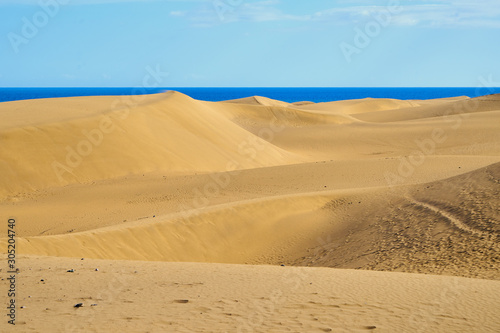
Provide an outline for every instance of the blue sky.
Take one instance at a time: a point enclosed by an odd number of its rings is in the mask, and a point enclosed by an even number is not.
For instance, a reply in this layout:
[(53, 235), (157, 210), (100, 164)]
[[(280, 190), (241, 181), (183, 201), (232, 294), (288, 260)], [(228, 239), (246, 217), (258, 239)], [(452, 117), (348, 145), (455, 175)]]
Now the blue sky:
[(301, 86), (318, 87), (478, 86), (478, 77), (490, 77), (495, 82), (500, 82), (500, 1), (496, 0), (385, 0), (381, 1), (359, 0), (140, 0), (0, 0), (0, 87), (104, 87), (141, 86), (151, 69), (163, 72), (158, 84), (164, 87), (275, 87)]

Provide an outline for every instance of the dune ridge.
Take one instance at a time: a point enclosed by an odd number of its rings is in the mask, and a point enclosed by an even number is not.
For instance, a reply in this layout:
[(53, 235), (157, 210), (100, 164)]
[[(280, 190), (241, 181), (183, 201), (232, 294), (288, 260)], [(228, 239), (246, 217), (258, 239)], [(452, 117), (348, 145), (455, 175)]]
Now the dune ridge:
[[(296, 283), (303, 288), (346, 275), (363, 285), (364, 291), (354, 296), (343, 294), (342, 303), (331, 305), (318, 292), (300, 296), (291, 286), (284, 289), (299, 298), (268, 318), (283, 318), (283, 326), (325, 331), (362, 330), (415, 331), (411, 325), (427, 324), (421, 331), (492, 331), (500, 329), (500, 324), (492, 314), (500, 311), (500, 303), (494, 297), (500, 277), (500, 209), (500, 95), (423, 100), (370, 99), (319, 103), (287, 103), (258, 96), (223, 102), (200, 102), (175, 91), (147, 96), (112, 96), (65, 98), (0, 103), (0, 208), (5, 219), (16, 218), (17, 247), (25, 271), (39, 266), (38, 261), (58, 267), (57, 272), (40, 267), (45, 277), (56, 280), (64, 279), (63, 265), (76, 265), (76, 260), (86, 259), (78, 265), (88, 269), (76, 278), (89, 279), (88, 264), (104, 263), (133, 283), (144, 277), (130, 271), (133, 266), (157, 270), (154, 276), (186, 269), (226, 296), (225, 279), (211, 280), (207, 272), (220, 269), (249, 285), (243, 274), (247, 269), (275, 280), (281, 272), (302, 272), (309, 277)], [(223, 319), (227, 314), (205, 310), (213, 298), (199, 303), (189, 300), (189, 311), (170, 323), (158, 319), (161, 311), (148, 317), (162, 323), (149, 328), (153, 331), (165, 325), (178, 332), (190, 312), (211, 313), (211, 328), (234, 330), (234, 322)], [(455, 281), (467, 289), (453, 288), (453, 304), (463, 304), (460, 309), (423, 304), (444, 285)], [(400, 301), (387, 298), (378, 305), (368, 306), (360, 301), (371, 289), (380, 288), (374, 297), (391, 293), (394, 283), (409, 285), (418, 280), (416, 289), (400, 290)], [(221, 307), (241, 317), (254, 299), (251, 289), (243, 288), (242, 308)], [(322, 313), (321, 325), (308, 317), (290, 318), (298, 309)], [(119, 310), (109, 304), (111, 311), (99, 314), (104, 332), (107, 320), (119, 317)], [(5, 253), (8, 241), (6, 229), (0, 229), (0, 252)], [(253, 329), (257, 331), (281, 331), (275, 321)], [(48, 331), (46, 320), (38, 325), (31, 321), (25, 323), (27, 327)], [(136, 297), (121, 293), (120, 300), (146, 305)], [(35, 301), (37, 311), (30, 311), (30, 318), (39, 319), (46, 315)], [(46, 301), (63, 313), (54, 297), (44, 293)], [(390, 313), (414, 317), (411, 322), (394, 318)], [(362, 325), (354, 319), (365, 311), (369, 314)], [(160, 279), (151, 283), (160, 294), (163, 289)], [(338, 313), (339, 328), (331, 322), (331, 313)], [(474, 314), (488, 304), (481, 321)], [(24, 271), (25, 276), (35, 280), (39, 273)], [(26, 290), (40, 292), (39, 286), (29, 285)], [(200, 295), (213, 295), (209, 289), (200, 289)], [(164, 293), (174, 293), (172, 280)], [(136, 332), (143, 327), (123, 323)], [(86, 301), (97, 290), (89, 287)], [(56, 285), (46, 286), (55, 296)], [(256, 265), (283, 265), (287, 267), (265, 267)], [(100, 301), (109, 302), (111, 297), (100, 297)], [(51, 312), (49, 316), (64, 331)], [(418, 294), (428, 290), (423, 300)], [(274, 286), (264, 284), (262, 291)], [(482, 293), (477, 300), (473, 291)], [(440, 297), (436, 303), (447, 303)]]
[[(216, 111), (208, 104), (199, 102), (179, 93), (168, 93), (162, 98), (148, 98), (146, 102), (128, 107), (67, 119), (45, 123), (38, 119), (17, 128), (2, 130), (3, 148), (0, 152), (0, 170), (4, 176), (0, 180), (0, 195), (76, 183), (84, 183), (110, 178), (162, 170), (174, 172), (196, 171), (200, 172), (221, 171), (291, 163), (299, 159), (291, 154), (270, 144), (235, 125)], [(260, 149), (258, 158), (249, 158), (245, 144), (256, 141)], [(80, 97), (62, 103), (58, 100), (55, 105), (60, 104), (66, 109), (74, 110), (66, 105), (76, 103), (82, 109)], [(88, 109), (94, 105), (91, 97)], [(81, 113), (88, 112), (86, 106)], [(23, 154), (15, 154), (21, 150)], [(16, 107), (15, 101), (11, 107)]]

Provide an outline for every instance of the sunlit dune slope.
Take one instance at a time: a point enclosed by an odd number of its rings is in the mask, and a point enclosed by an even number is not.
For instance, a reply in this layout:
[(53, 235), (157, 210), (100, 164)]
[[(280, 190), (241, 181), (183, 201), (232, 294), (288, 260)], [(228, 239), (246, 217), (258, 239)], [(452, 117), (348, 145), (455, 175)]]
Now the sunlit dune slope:
[[(36, 101), (25, 101), (6, 103), (5, 108), (19, 109), (22, 116), (31, 106), (31, 112), (37, 114), (30, 123), (24, 115), (22, 126), (12, 127), (8, 123), (21, 124), (15, 112), (7, 113), (1, 130), (2, 146), (0, 153), (0, 196), (31, 190), (74, 183), (81, 183), (133, 174), (155, 171), (181, 172), (194, 171), (199, 172), (222, 171), (292, 163), (301, 159), (244, 130), (229, 120), (211, 104), (197, 101), (179, 93), (167, 93), (130, 105), (116, 96), (114, 102), (107, 98), (81, 98), (55, 99), (50, 109), (42, 102), (40, 111)], [(255, 158), (248, 152), (250, 144), (259, 144), (259, 156)], [(102, 107), (105, 102), (110, 102), (108, 109)], [(65, 111), (72, 116), (61, 116)]]

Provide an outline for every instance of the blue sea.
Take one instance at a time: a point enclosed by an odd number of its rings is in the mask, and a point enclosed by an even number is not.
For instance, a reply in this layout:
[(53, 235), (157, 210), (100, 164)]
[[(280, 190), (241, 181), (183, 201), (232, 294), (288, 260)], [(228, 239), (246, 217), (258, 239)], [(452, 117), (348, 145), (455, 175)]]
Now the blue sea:
[(358, 99), (370, 97), (375, 98), (390, 98), (406, 100), (411, 99), (429, 99), (462, 96), (474, 97), (496, 93), (500, 93), (500, 87), (492, 88), (390, 88), (183, 88), (168, 87), (147, 89), (141, 88), (0, 88), (0, 102), (31, 99), (62, 97), (87, 96), (120, 95), (149, 94), (164, 92), (170, 90), (175, 90), (190, 96), (195, 99), (209, 101), (220, 101), (247, 97), (256, 95), (287, 102), (309, 101), (318, 103), (332, 101), (352, 99)]

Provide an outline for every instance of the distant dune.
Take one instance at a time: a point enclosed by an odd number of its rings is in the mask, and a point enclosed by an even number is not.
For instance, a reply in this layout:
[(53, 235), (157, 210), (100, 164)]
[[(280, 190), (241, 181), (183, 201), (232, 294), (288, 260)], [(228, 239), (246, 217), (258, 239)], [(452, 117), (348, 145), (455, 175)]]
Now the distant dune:
[[(0, 208), (5, 219), (16, 218), (17, 248), (23, 281), (18, 314), (24, 331), (66, 332), (70, 321), (77, 329), (90, 325), (82, 313), (96, 318), (96, 332), (115, 327), (122, 331), (223, 332), (339, 331), (500, 332), (500, 300), (500, 95), (423, 100), (364, 99), (323, 103), (287, 103), (257, 96), (222, 102), (203, 102), (174, 91), (150, 96), (77, 97), (0, 103)], [(255, 304), (264, 303), (267, 310), (249, 324)], [(0, 250), (7, 253), (7, 228), (0, 228)], [(119, 289), (105, 284), (114, 279), (123, 279)], [(279, 282), (283, 275), (303, 277)], [(270, 296), (274, 290), (282, 293), (278, 301)], [(85, 307), (75, 310), (71, 305), (84, 301)], [(72, 274), (65, 270), (79, 268)]]

